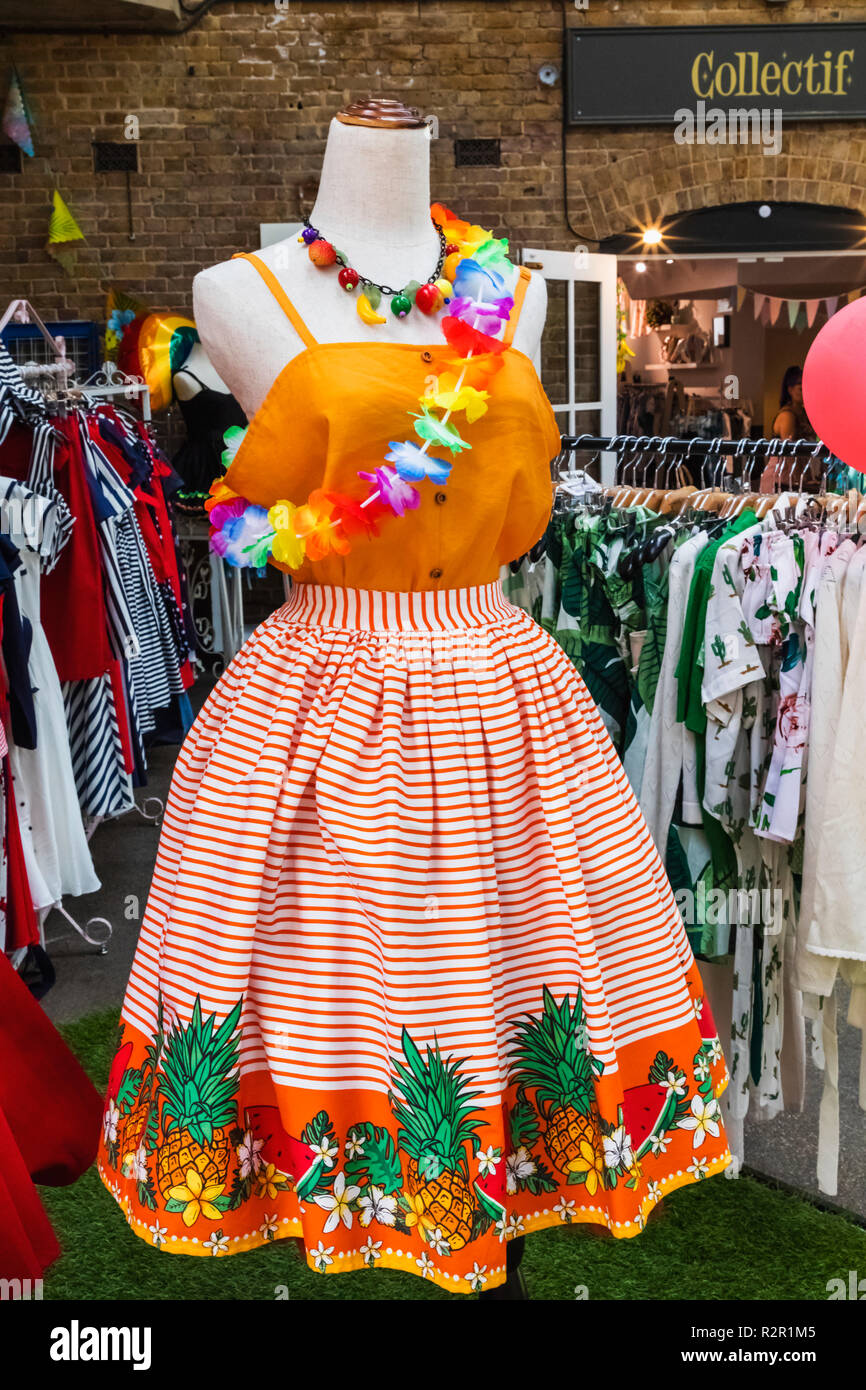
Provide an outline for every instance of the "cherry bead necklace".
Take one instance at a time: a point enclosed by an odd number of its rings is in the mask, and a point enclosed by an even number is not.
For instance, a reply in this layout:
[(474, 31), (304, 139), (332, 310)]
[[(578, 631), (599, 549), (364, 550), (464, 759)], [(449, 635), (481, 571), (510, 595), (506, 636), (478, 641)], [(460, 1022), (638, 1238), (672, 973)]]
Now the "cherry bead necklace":
[(443, 228), (432, 218), (440, 243), (440, 253), (435, 269), (425, 282), (411, 281), (400, 289), (380, 284), (361, 274), (349, 264), (346, 256), (322, 236), (306, 217), (298, 240), (307, 246), (310, 259), (319, 268), (327, 268), (335, 264), (339, 266), (338, 282), (345, 291), (351, 293), (360, 285), (364, 287), (358, 303), (359, 316), (367, 323), (385, 322), (377, 312), (382, 296), (391, 297), (391, 313), (399, 319), (405, 318), (414, 306), (427, 315), (433, 313), (450, 297), (450, 282), (441, 279), (447, 256), (458, 252), (459, 246), (447, 242)]

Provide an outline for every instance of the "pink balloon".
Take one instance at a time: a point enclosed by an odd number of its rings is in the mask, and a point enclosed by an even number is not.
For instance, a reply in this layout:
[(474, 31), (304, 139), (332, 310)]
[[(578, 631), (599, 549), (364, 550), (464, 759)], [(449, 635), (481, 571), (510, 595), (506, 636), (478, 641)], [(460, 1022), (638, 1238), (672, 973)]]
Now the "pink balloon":
[(860, 298), (839, 311), (828, 320), (814, 340), (805, 359), (803, 378), (803, 394), (805, 409), (814, 430), (832, 453), (853, 469), (866, 473), (866, 326), (866, 298)]

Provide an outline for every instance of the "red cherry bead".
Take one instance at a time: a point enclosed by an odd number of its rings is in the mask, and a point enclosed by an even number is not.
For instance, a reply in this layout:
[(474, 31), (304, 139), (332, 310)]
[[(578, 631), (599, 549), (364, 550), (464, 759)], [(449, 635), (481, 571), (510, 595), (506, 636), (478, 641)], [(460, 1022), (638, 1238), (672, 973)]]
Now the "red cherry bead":
[(338, 277), (338, 281), (342, 288), (349, 292), (353, 291), (356, 287), (359, 281), (359, 277), (358, 272), (349, 267), (343, 267), (339, 272)]
[(456, 252), (460, 249), (459, 245), (455, 243), (447, 243), (446, 248), (446, 254), (452, 254)]
[(335, 263), (336, 257), (336, 251), (332, 244), (325, 240), (320, 238), (311, 243), (309, 247), (309, 257), (314, 264), (320, 267), (326, 267)]
[(434, 285), (427, 283), (419, 287), (415, 294), (414, 301), (417, 308), (425, 314), (429, 314), (435, 311), (439, 297), (439, 294)]

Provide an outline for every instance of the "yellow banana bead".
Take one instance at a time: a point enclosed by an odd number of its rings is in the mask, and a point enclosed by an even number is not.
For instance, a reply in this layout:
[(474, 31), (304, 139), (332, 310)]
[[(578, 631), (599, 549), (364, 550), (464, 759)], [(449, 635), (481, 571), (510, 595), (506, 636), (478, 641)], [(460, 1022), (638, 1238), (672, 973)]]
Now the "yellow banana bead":
[(386, 318), (374, 311), (366, 295), (362, 293), (358, 297), (356, 305), (358, 315), (364, 323), (369, 325), (380, 324), (386, 322)]

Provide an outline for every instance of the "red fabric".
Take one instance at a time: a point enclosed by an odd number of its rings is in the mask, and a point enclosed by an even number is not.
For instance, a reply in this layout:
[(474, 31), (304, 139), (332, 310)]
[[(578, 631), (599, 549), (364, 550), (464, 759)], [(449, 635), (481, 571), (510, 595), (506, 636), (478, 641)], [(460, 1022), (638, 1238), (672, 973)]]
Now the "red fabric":
[(0, 1110), (0, 1279), (39, 1279), (45, 1270), (60, 1255), (60, 1247), (3, 1113)]
[[(153, 505), (153, 497), (146, 482), (132, 488), (132, 470), (121, 449), (100, 433), (98, 421), (95, 417), (88, 417), (87, 425), (91, 436), (122, 481), (133, 490), (136, 501), (134, 509), (153, 571), (158, 583), (169, 577), (159, 535), (150, 509)], [(114, 413), (109, 407), (99, 412), (110, 419)]]
[[(153, 470), (150, 480), (140, 484), (133, 492), (136, 498), (135, 512), (155, 578), (160, 583), (169, 582), (177, 605), (178, 613), (182, 613), (182, 595), (172, 528), (164, 493), (159, 479), (170, 475), (172, 471), (166, 463), (156, 455), (145, 430), (139, 427), (139, 438), (147, 450)], [(95, 420), (91, 426), (94, 438), (121, 478), (129, 486), (131, 481), (131, 468), (121, 451), (99, 433)], [(189, 661), (179, 667), (184, 688), (188, 689), (196, 680)], [(118, 421), (111, 406), (105, 406), (99, 412)]]
[[(5, 942), (0, 942), (0, 950), (12, 951), (39, 942), (39, 931), (25, 863), (6, 734), (10, 721), (8, 680), (5, 665), (0, 658), (0, 718), (3, 728), (2, 785), (5, 813), (5, 849), (7, 860), (6, 894), (2, 906), (5, 922)], [(3, 596), (0, 594), (0, 641), (3, 633)], [(0, 1050), (0, 1068), (4, 1060)]]
[(110, 675), (113, 698), (121, 742), (125, 771), (130, 774), (135, 770), (127, 695), (119, 661), (113, 661), (110, 670)]
[(102, 1110), (100, 1097), (70, 1050), (4, 956), (0, 954), (0, 1203), (0, 1277), (37, 1277), (60, 1251), (30, 1179), (53, 1186), (73, 1183), (90, 1165), (96, 1153)]
[(98, 537), (86, 480), (76, 419), (71, 418), (53, 422), (64, 438), (56, 445), (54, 479), (76, 519), (70, 537), (54, 569), (41, 579), (41, 619), (61, 681), (85, 680), (101, 676), (108, 670), (112, 659), (102, 582)]

